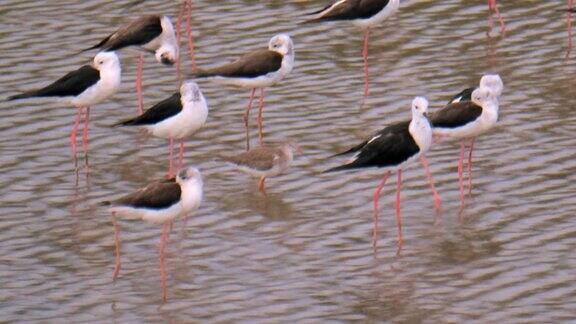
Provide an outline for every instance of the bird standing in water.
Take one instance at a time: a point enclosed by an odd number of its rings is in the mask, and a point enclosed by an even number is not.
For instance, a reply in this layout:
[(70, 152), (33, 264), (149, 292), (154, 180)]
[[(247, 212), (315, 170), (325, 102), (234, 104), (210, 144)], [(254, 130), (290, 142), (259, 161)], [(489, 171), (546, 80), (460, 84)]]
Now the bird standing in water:
[[(401, 214), (401, 201), (400, 197), (402, 176), (402, 169), (415, 160), (419, 158), (424, 166), (434, 197), (436, 208), (440, 208), (441, 200), (436, 191), (425, 155), (432, 143), (432, 128), (427, 117), (428, 101), (422, 97), (416, 97), (411, 104), (412, 120), (408, 123), (402, 122), (386, 127), (364, 142), (341, 154), (356, 153), (348, 163), (325, 171), (330, 172), (372, 167), (393, 169), (397, 169), (396, 206), (396, 218), (398, 229), (398, 246), (400, 250), (403, 242)], [(373, 235), (373, 246), (376, 247), (379, 234), (379, 212), (378, 203), (380, 193), (392, 172), (388, 169), (374, 192), (373, 197), (374, 210), (373, 215), (374, 220)]]
[(112, 201), (103, 202), (102, 205), (107, 205), (112, 215), (115, 238), (115, 248), (116, 260), (113, 275), (114, 280), (118, 277), (121, 267), (120, 250), (119, 229), (116, 218), (119, 217), (127, 219), (140, 219), (154, 223), (163, 223), (163, 230), (160, 242), (159, 258), (162, 292), (162, 299), (165, 303), (167, 296), (165, 251), (172, 220), (178, 217), (186, 216), (198, 208), (201, 204), (203, 193), (203, 181), (200, 171), (193, 167), (188, 167), (179, 171), (175, 178), (154, 182), (145, 187), (140, 189), (133, 193)]

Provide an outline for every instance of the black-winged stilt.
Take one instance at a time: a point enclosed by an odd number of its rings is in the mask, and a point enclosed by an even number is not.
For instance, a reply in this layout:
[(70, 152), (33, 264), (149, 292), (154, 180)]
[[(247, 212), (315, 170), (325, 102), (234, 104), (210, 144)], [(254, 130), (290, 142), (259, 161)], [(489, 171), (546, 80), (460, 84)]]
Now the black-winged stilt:
[(169, 139), (170, 143), (169, 164), (168, 178), (173, 177), (173, 148), (174, 140), (180, 139), (179, 161), (178, 168), (182, 167), (184, 148), (184, 139), (192, 135), (202, 128), (206, 122), (208, 114), (208, 105), (198, 85), (192, 81), (183, 82), (179, 93), (174, 94), (170, 97), (158, 103), (146, 111), (140, 116), (122, 121), (113, 126), (139, 126), (143, 127), (153, 135), (162, 138)]
[(470, 150), (468, 158), (469, 188), (469, 192), (471, 192), (472, 180), (472, 155), (474, 142), (475, 138), (491, 129), (496, 123), (498, 119), (499, 103), (499, 98), (503, 88), (503, 84), (501, 78), (497, 75), (486, 75), (481, 78), (480, 87), (474, 90), (471, 95), (471, 101), (467, 101), (465, 97), (462, 101), (452, 103), (431, 115), (430, 119), (433, 126), (433, 135), (441, 138), (446, 137), (453, 138), (461, 140), (459, 161), (458, 166), (461, 206), (464, 207), (464, 192), (463, 165), (465, 146), (465, 141), (470, 138)]
[(244, 115), (244, 120), (246, 131), (247, 151), (249, 148), (249, 131), (248, 127), (249, 115), (256, 89), (260, 87), (260, 97), (258, 118), (259, 138), (261, 146), (263, 143), (263, 124), (262, 115), (264, 103), (264, 88), (272, 86), (280, 81), (291, 72), (294, 65), (294, 50), (291, 38), (285, 34), (280, 34), (271, 38), (269, 42), (268, 49), (262, 49), (246, 54), (234, 62), (210, 69), (198, 69), (197, 72), (193, 73), (193, 77), (200, 78), (210, 78), (217, 82), (252, 89), (248, 106)]
[(367, 97), (369, 93), (368, 58), (368, 42), (370, 29), (380, 24), (386, 19), (395, 13), (399, 7), (400, 0), (339, 0), (321, 10), (311, 13), (314, 17), (305, 22), (328, 21), (347, 20), (359, 27), (364, 31), (364, 43), (362, 53), (364, 61), (365, 87), (364, 90), (364, 96)]
[[(99, 49), (107, 51), (114, 51), (133, 46), (138, 47), (146, 51), (154, 53), (157, 61), (166, 65), (172, 65), (179, 59), (179, 49), (173, 25), (168, 17), (163, 15), (145, 15), (121, 27), (115, 32), (106, 37), (97, 44), (82, 51), (95, 49)], [(136, 79), (136, 90), (138, 98), (138, 109), (139, 113), (143, 113), (142, 81), (144, 54), (140, 53)]]
[[(403, 239), (400, 207), (400, 198), (402, 170), (408, 164), (419, 158), (424, 166), (426, 174), (431, 186), (434, 197), (436, 207), (440, 208), (441, 200), (436, 191), (425, 155), (431, 145), (432, 139), (432, 131), (430, 123), (427, 117), (428, 101), (422, 97), (416, 97), (412, 102), (412, 118), (410, 122), (401, 122), (385, 128), (370, 139), (343, 153), (356, 153), (348, 163), (328, 170), (326, 172), (372, 167), (385, 168), (395, 168), (397, 172), (396, 205), (396, 217), (398, 229), (398, 245), (401, 249)], [(380, 193), (392, 171), (388, 170), (375, 190), (373, 195), (374, 211), (373, 246), (376, 247), (379, 230), (378, 218), (379, 220), (378, 202)]]
[(131, 219), (140, 219), (151, 222), (164, 224), (159, 251), (159, 258), (163, 301), (167, 300), (166, 271), (164, 255), (172, 220), (178, 217), (184, 217), (200, 207), (203, 194), (203, 181), (200, 171), (193, 167), (188, 167), (179, 171), (176, 178), (154, 182), (145, 187), (138, 190), (133, 193), (113, 201), (103, 202), (102, 205), (108, 205), (112, 215), (115, 237), (116, 249), (115, 247), (116, 260), (112, 279), (116, 280), (121, 268), (120, 249), (119, 230), (116, 217)]
[(100, 52), (94, 57), (92, 65), (85, 65), (76, 70), (71, 72), (49, 85), (40, 89), (30, 91), (9, 97), (8, 100), (14, 100), (38, 97), (57, 97), (69, 99), (70, 104), (77, 108), (77, 112), (76, 117), (70, 138), (73, 156), (76, 157), (76, 148), (77, 132), (81, 119), (82, 112), (85, 109), (83, 136), (83, 145), (86, 152), (88, 147), (88, 127), (89, 123), (90, 107), (101, 102), (106, 100), (116, 93), (119, 88), (121, 80), (121, 66), (117, 55), (113, 52)]

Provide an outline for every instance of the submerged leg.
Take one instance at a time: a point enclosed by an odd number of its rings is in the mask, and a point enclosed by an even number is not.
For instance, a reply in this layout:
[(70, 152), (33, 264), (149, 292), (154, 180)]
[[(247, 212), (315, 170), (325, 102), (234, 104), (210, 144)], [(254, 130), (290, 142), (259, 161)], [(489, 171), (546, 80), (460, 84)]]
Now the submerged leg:
[(259, 140), (259, 144), (263, 146), (263, 118), (264, 98), (265, 92), (264, 88), (260, 88), (259, 108), (258, 116), (257, 120), (258, 124)]
[(565, 60), (569, 58), (572, 47), (572, 24), (573, 24), (572, 20), (572, 16), (573, 16), (571, 11), (573, 8), (573, 1), (575, 0), (568, 0), (568, 7), (566, 13), (567, 28), (568, 40), (567, 49), (565, 57)]
[(472, 177), (473, 169), (473, 160), (472, 160), (474, 144), (475, 138), (472, 138), (470, 145), (470, 149), (468, 157), (468, 188), (469, 190), (468, 195), (471, 195), (472, 189), (472, 181), (473, 175)]
[(188, 42), (188, 48), (190, 53), (192, 66), (192, 70), (194, 73), (197, 69), (195, 57), (195, 52), (194, 48), (193, 35), (191, 29), (192, 6), (192, 0), (186, 0), (187, 7), (186, 26), (186, 30)]
[(423, 164), (427, 178), (431, 188), (433, 196), (435, 208), (438, 210), (442, 209), (441, 208), (441, 198), (438, 193), (435, 187), (433, 179), (429, 168), (429, 164), (424, 154), (422, 154), (420, 158), (421, 158), (421, 163)]
[(178, 50), (178, 54), (176, 58), (176, 63), (177, 73), (179, 80), (181, 77), (181, 68), (180, 51), (181, 25), (183, 18), (184, 13), (185, 15), (187, 5), (186, 1), (183, 1), (179, 12), (176, 24), (176, 38)]
[(89, 128), (90, 112), (90, 108), (88, 105), (85, 109), (84, 125), (83, 132), (82, 142), (85, 153), (88, 154), (88, 148)]
[(144, 55), (145, 54), (141, 53), (139, 59), (137, 70), (136, 79), (136, 88), (138, 104), (138, 114), (142, 115), (143, 111), (143, 103), (142, 84), (144, 59)]
[(398, 230), (398, 246), (399, 250), (401, 249), (403, 242), (402, 228), (401, 215), (401, 191), (402, 173), (402, 169), (398, 169), (397, 174), (396, 200), (396, 218)]
[(115, 249), (115, 266), (113, 274), (113, 281), (114, 279), (115, 281), (119, 274), (121, 267), (120, 243), (119, 232), (119, 226), (118, 226), (115, 213), (112, 213), (112, 220), (114, 229)]
[(249, 101), (247, 108), (243, 117), (245, 126), (246, 134), (246, 150), (250, 150), (250, 141), (249, 120), (249, 116), (255, 94), (256, 88), (252, 89)]
[(170, 137), (169, 144), (169, 163), (168, 178), (172, 178), (174, 176), (173, 165), (173, 148), (174, 140), (171, 138)]
[(72, 153), (73, 157), (76, 158), (77, 146), (77, 133), (80, 122), (82, 112), (83, 108), (79, 107), (78, 109), (77, 107), (77, 112), (76, 116), (70, 136), (70, 140)]
[(387, 171), (378, 185), (373, 194), (373, 206), (374, 204), (373, 219), (374, 222), (373, 227), (373, 231), (372, 240), (373, 246), (375, 249), (377, 245), (377, 241), (379, 234), (379, 209), (378, 205), (380, 193), (384, 186), (391, 173), (390, 171)]
[(170, 228), (170, 220), (163, 225), (163, 230), (160, 243), (159, 252), (159, 261), (161, 281), (162, 293), (162, 299), (165, 303), (167, 299), (167, 285), (166, 283), (167, 279), (165, 261), (165, 250), (168, 236)]
[(180, 144), (179, 153), (179, 157), (178, 170), (182, 168), (183, 163), (184, 151), (184, 139), (181, 139)]
[(465, 150), (464, 140), (462, 140), (461, 143), (460, 154), (458, 164), (458, 174), (459, 182), (460, 194), (461, 206), (463, 209), (464, 205), (464, 190), (463, 171), (464, 150)]

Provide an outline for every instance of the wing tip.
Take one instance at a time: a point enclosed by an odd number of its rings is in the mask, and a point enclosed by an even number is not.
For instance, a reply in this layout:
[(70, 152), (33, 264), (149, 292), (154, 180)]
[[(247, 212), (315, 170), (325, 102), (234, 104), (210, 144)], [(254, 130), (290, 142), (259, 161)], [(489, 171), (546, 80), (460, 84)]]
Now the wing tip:
[(11, 101), (12, 101), (16, 100), (29, 98), (34, 96), (33, 94), (27, 93), (23, 93), (15, 95), (9, 97), (2, 101), (6, 102)]
[(341, 171), (347, 170), (352, 168), (354, 167), (349, 164), (346, 164), (342, 165), (335, 167), (322, 171), (322, 173), (329, 173)]

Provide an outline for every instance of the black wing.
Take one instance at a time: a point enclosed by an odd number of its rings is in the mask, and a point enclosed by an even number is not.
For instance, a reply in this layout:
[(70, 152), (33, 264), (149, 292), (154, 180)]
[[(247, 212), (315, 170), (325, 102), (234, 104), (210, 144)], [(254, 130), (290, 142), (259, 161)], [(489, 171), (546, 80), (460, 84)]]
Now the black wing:
[(451, 98), (448, 103), (448, 105), (456, 102), (467, 101), (471, 101), (472, 92), (477, 88), (469, 88), (465, 89)]
[(351, 148), (346, 151), (332, 155), (335, 156), (340, 156), (349, 154), (354, 153), (359, 151), (373, 138), (380, 135), (380, 136), (385, 135), (389, 133), (395, 133), (400, 132), (409, 127), (410, 120), (406, 120), (408, 121), (403, 121), (392, 124), (382, 129), (375, 133), (369, 138), (363, 142)]
[(470, 101), (465, 101), (461, 102), (458, 102), (448, 105), (436, 112), (430, 117), (430, 121), (433, 127), (440, 128), (454, 128), (463, 126), (478, 119), (482, 113), (482, 108)]
[(134, 118), (122, 121), (113, 125), (114, 126), (127, 126), (150, 125), (158, 123), (175, 115), (181, 112), (183, 108), (181, 102), (181, 97), (180, 93), (175, 93), (170, 97), (158, 103), (149, 109), (145, 111), (142, 115)]
[(420, 149), (409, 132), (409, 123), (402, 122), (393, 125), (393, 128), (388, 127), (379, 132), (379, 134), (373, 137), (368, 141), (359, 149), (359, 153), (353, 161), (347, 164), (327, 170), (326, 172), (336, 171), (359, 168), (374, 167), (385, 167), (396, 166), (404, 162), (413, 156), (419, 153)]
[(343, 1), (338, 1), (328, 6), (321, 10), (312, 13), (309, 15), (317, 15), (321, 14), (320, 16), (311, 20), (312, 21), (328, 21), (343, 20), (366, 19), (370, 18), (378, 13), (388, 5), (389, 0), (347, 0)]
[(132, 193), (112, 202), (108, 203), (114, 206), (123, 206), (135, 208), (162, 209), (167, 208), (179, 202), (181, 195), (181, 189), (179, 184), (175, 182), (175, 178), (155, 182)]
[(264, 75), (273, 72), (278, 71), (281, 67), (283, 56), (275, 51), (271, 51), (267, 49), (263, 49), (246, 54), (239, 59), (231, 63), (218, 67), (212, 69), (202, 70), (192, 75), (199, 78), (215, 76), (230, 77), (241, 77), (252, 78)]
[(97, 48), (107, 51), (113, 51), (132, 46), (139, 46), (144, 45), (151, 41), (162, 33), (161, 18), (159, 15), (148, 15), (139, 18), (128, 24), (122, 27), (115, 32), (104, 39), (96, 45), (90, 48), (83, 50), (85, 51)]
[(89, 65), (85, 65), (78, 69), (67, 74), (53, 83), (45, 87), (40, 89), (9, 97), (8, 100), (14, 100), (33, 97), (58, 97), (77, 96), (98, 82), (100, 78), (100, 72), (96, 69)]

